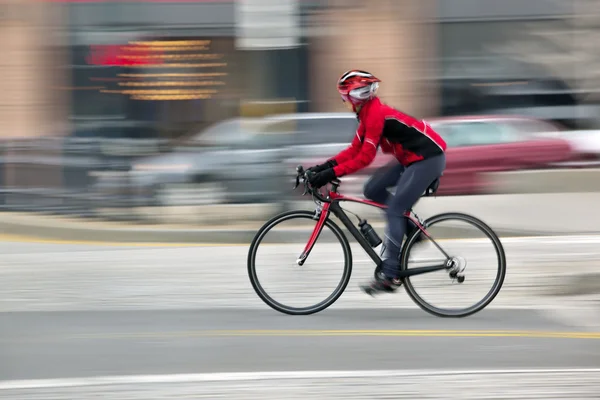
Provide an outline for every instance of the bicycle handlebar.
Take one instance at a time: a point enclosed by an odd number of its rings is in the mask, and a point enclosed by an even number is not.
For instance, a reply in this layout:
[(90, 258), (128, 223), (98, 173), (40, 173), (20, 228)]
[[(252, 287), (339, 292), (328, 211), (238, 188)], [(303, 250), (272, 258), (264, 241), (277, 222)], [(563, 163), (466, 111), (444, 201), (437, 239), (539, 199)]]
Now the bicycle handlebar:
[[(310, 171), (305, 171), (302, 165), (300, 165), (295, 169), (297, 170), (296, 181), (294, 188), (295, 190), (298, 186), (302, 177), (305, 188), (303, 195), (309, 193), (320, 201), (323, 202), (330, 202), (332, 201), (321, 195), (319, 191), (311, 186), (309, 182), (309, 177), (315, 174)], [(335, 182), (338, 184), (340, 182)]]

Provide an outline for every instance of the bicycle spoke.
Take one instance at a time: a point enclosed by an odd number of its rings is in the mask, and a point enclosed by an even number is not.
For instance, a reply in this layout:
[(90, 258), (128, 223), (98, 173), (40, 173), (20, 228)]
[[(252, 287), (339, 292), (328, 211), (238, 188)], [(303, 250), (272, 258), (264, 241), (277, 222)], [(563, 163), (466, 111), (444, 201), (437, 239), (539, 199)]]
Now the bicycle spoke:
[[(343, 292), (349, 281), (351, 272), (351, 256), (349, 244), (339, 227), (329, 220), (325, 220), (322, 228), (316, 238), (314, 214), (306, 211), (293, 211), (275, 218), (264, 226), (257, 234), (250, 248), (248, 263), (248, 271), (251, 282), (256, 292), (265, 303), (277, 311), (294, 315), (311, 314), (322, 310), (332, 305)], [(294, 222), (297, 229), (300, 224), (304, 227), (296, 235), (297, 239), (281, 245), (282, 228)], [(306, 252), (306, 231), (312, 232), (313, 241), (310, 247), (311, 259), (298, 263), (297, 254)], [(266, 246), (269, 242), (280, 243), (273, 246)]]
[[(502, 286), (506, 269), (506, 262), (502, 245), (493, 231), (482, 222), (468, 215), (453, 213), (435, 216), (426, 221), (430, 237), (443, 237), (435, 242), (426, 238), (419, 243), (411, 236), (405, 246), (402, 258), (402, 273), (408, 275), (404, 280), (407, 292), (416, 303), (427, 312), (440, 316), (463, 317), (482, 310), (494, 299)], [(415, 271), (423, 270), (423, 264), (430, 264), (442, 258), (433, 254), (441, 252), (448, 255), (447, 261), (443, 261), (447, 267), (442, 269), (429, 268), (430, 272), (415, 274)]]

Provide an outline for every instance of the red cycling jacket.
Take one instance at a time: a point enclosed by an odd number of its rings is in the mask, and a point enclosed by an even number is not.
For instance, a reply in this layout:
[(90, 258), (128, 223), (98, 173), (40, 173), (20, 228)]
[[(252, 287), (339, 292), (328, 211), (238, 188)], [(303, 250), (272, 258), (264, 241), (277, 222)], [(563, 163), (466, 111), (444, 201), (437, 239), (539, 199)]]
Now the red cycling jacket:
[(337, 177), (353, 173), (369, 165), (374, 159), (380, 145), (383, 153), (393, 154), (402, 165), (407, 166), (413, 163), (445, 152), (447, 146), (445, 141), (425, 121), (416, 119), (393, 108), (383, 103), (377, 97), (365, 103), (358, 114), (359, 126), (351, 145), (332, 158), (336, 163), (334, 170)]

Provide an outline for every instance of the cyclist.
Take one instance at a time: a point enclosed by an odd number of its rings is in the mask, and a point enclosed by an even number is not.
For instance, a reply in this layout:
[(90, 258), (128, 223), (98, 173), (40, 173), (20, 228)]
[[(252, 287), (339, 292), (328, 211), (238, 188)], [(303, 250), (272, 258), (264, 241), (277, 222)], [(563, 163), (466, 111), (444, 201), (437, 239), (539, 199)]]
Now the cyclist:
[[(372, 295), (378, 292), (393, 292), (402, 284), (397, 278), (399, 269), (401, 245), (404, 236), (407, 231), (407, 219), (403, 213), (412, 208), (432, 182), (441, 176), (446, 164), (446, 142), (425, 121), (417, 119), (381, 102), (377, 94), (380, 80), (370, 73), (359, 70), (351, 70), (344, 73), (339, 79), (337, 85), (338, 91), (347, 107), (357, 115), (359, 126), (349, 147), (322, 164), (309, 168), (314, 174), (310, 178), (309, 183), (316, 188), (322, 187), (333, 179), (354, 173), (368, 166), (374, 159), (380, 146), (383, 153), (395, 155), (395, 159), (391, 164), (379, 169), (365, 184), (364, 197), (387, 205), (387, 224), (383, 248), (383, 267), (379, 276), (360, 288), (366, 293)], [(391, 196), (386, 189), (396, 186), (396, 193)], [(410, 230), (416, 228), (411, 222)]]

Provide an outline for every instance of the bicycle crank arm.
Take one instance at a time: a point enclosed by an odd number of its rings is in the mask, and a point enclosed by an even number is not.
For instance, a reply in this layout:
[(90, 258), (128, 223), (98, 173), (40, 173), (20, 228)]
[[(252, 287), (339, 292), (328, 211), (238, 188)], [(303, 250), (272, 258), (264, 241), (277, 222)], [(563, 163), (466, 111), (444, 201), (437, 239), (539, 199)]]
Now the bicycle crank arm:
[(448, 269), (448, 267), (446, 263), (437, 266), (421, 267), (408, 270), (403, 270), (399, 272), (399, 274), (398, 278), (402, 279), (411, 276), (423, 274), (427, 273), (432, 272)]

